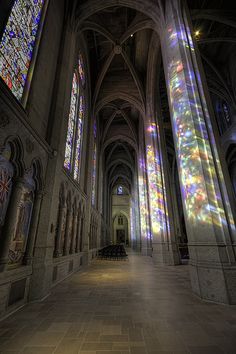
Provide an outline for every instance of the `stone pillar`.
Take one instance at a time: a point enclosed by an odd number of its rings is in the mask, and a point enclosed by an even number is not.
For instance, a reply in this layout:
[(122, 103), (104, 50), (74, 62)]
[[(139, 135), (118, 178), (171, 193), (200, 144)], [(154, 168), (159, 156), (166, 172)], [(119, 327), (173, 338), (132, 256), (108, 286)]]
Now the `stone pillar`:
[(149, 208), (147, 190), (146, 166), (145, 160), (144, 158), (140, 158), (139, 165), (139, 201), (140, 215), (141, 243), (141, 251), (143, 255), (151, 255), (151, 246), (152, 248), (151, 241), (150, 221), (149, 218)]
[(12, 189), (12, 192), (9, 203), (7, 213), (5, 219), (5, 224), (3, 230), (2, 236), (0, 240), (0, 271), (4, 271), (5, 270), (8, 263), (9, 258), (8, 257), (11, 240), (14, 233), (15, 228), (17, 219), (18, 206), (21, 199), (22, 193), (24, 186), (24, 181), (20, 179), (19, 179), (14, 182)]
[(80, 223), (81, 224), (80, 227), (79, 242), (79, 248), (80, 252), (83, 252), (84, 250), (84, 241), (83, 243), (84, 239), (83, 235), (84, 231), (84, 219), (82, 215)]
[(151, 41), (148, 60), (147, 89), (147, 93), (146, 112), (144, 122), (145, 151), (148, 185), (148, 196), (150, 211), (150, 219), (152, 238), (152, 256), (155, 263), (168, 264), (179, 264), (179, 256), (176, 245), (176, 238), (173, 220), (172, 202), (170, 193), (169, 172), (169, 168), (166, 148), (161, 110), (156, 107), (160, 107), (160, 99), (153, 83), (153, 78), (156, 77), (158, 82), (159, 76), (157, 70), (158, 62), (160, 57), (159, 53), (157, 44), (153, 36)]
[(183, 228), (182, 224), (180, 220), (180, 213), (178, 204), (177, 199), (177, 188), (174, 173), (174, 165), (173, 167), (171, 179), (171, 194), (173, 210), (173, 219), (175, 226), (176, 234), (177, 246), (179, 250), (180, 262), (181, 264), (181, 252), (180, 254), (179, 244), (182, 243), (183, 235)]
[(75, 252), (78, 253), (80, 250), (80, 237), (81, 221), (81, 216), (78, 216), (77, 218), (78, 222), (77, 223), (76, 238)]
[(94, 247), (94, 228), (92, 223), (91, 228), (91, 249), (95, 248)]
[(70, 248), (70, 254), (73, 254), (75, 251), (76, 244), (77, 232), (78, 216), (77, 210), (75, 208), (73, 220), (72, 232), (72, 236)]
[(163, 250), (165, 254), (165, 263), (172, 265), (176, 265), (181, 263), (179, 251), (178, 246), (178, 229), (176, 226), (176, 222), (175, 217), (177, 217), (175, 210), (175, 196), (173, 193), (171, 182), (171, 176), (170, 167), (168, 159), (166, 142), (165, 137), (165, 133), (163, 125), (163, 119), (160, 109), (157, 113), (158, 118), (158, 126), (157, 133), (159, 142), (160, 150), (160, 155), (161, 169), (163, 178), (163, 182), (164, 202), (166, 218), (168, 219), (168, 224), (169, 226), (167, 230), (167, 238), (163, 245)]
[(144, 142), (143, 130), (143, 126), (140, 124), (139, 139), (140, 143), (138, 157), (140, 158), (137, 162), (138, 168), (138, 182), (139, 198), (140, 220), (141, 245), (141, 253), (144, 255), (151, 255), (152, 252), (151, 237), (150, 223), (149, 214), (150, 216), (148, 200), (147, 186), (146, 165), (146, 161), (144, 153), (144, 147), (141, 142)]
[(148, 184), (148, 192), (150, 211), (150, 215), (152, 238), (152, 256), (155, 263), (164, 263), (169, 264), (170, 260), (170, 255), (169, 257), (170, 250), (169, 246), (170, 240), (170, 223), (166, 195), (166, 182), (163, 170), (163, 162), (161, 156), (161, 149), (160, 142), (159, 127), (155, 121), (153, 114), (147, 113), (144, 126), (146, 149), (146, 160)]
[(43, 194), (42, 192), (37, 192), (35, 197), (31, 222), (27, 244), (23, 262), (26, 265), (31, 265), (32, 263), (34, 246), (37, 233), (39, 218)]
[(90, 234), (90, 238), (91, 244), (90, 245), (90, 249), (93, 249), (94, 247), (94, 235), (93, 224), (91, 224)]
[(163, 59), (173, 131), (184, 212), (188, 237), (188, 244), (190, 256), (190, 272), (193, 292), (204, 299), (225, 303), (236, 303), (236, 268), (234, 247), (236, 240), (235, 226), (223, 175), (215, 138), (209, 113), (209, 103), (206, 98), (206, 94), (203, 88), (203, 77), (200, 73), (200, 67), (199, 58), (196, 54), (186, 13), (182, 1), (176, 0), (166, 1), (166, 18), (162, 21), (160, 37), (162, 42)]
[(73, 212), (70, 206), (67, 211), (66, 223), (65, 238), (64, 246), (63, 251), (63, 256), (64, 256), (68, 255), (70, 246), (70, 243), (72, 235), (72, 230), (73, 216)]
[(97, 220), (94, 226), (94, 236), (95, 244), (95, 248), (97, 248)]
[[(140, 210), (139, 206), (138, 185), (138, 174), (136, 168), (135, 171), (133, 180), (132, 197), (130, 200), (130, 236), (131, 234), (130, 241), (130, 246), (134, 249), (139, 252), (141, 251), (141, 243), (140, 222)], [(135, 163), (138, 164), (138, 162)]]
[(65, 203), (59, 204), (59, 209), (58, 222), (56, 236), (54, 253), (54, 257), (59, 257), (61, 253), (61, 245), (62, 235), (64, 231), (65, 225), (66, 220), (67, 208)]

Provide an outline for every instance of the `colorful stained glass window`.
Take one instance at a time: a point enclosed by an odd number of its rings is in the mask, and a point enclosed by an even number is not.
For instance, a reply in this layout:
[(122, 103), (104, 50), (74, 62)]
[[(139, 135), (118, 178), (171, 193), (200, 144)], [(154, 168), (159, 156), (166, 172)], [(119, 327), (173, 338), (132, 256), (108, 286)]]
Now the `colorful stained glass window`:
[(32, 57), (42, 12), (42, 10), (45, 0), (16, 0), (14, 4), (1, 40), (0, 45), (0, 75), (17, 99), (21, 101), (23, 96), (28, 73)]
[(93, 164), (92, 181), (92, 204), (94, 207), (95, 203), (96, 189), (96, 172), (97, 156), (97, 150), (96, 141), (94, 144), (93, 160)]
[(94, 144), (93, 155), (93, 159), (92, 182), (92, 203), (93, 207), (95, 205), (96, 189), (96, 173), (97, 155), (97, 146), (96, 142), (97, 134), (97, 126), (96, 121), (95, 119), (93, 132), (94, 136)]
[(81, 156), (82, 140), (83, 129), (84, 111), (84, 97), (82, 94), (80, 97), (79, 108), (77, 124), (76, 141), (75, 163), (74, 168), (74, 179), (78, 180), (79, 178), (79, 172)]
[(122, 195), (123, 193), (123, 187), (121, 186), (120, 185), (117, 189), (117, 193), (118, 195)]
[(79, 63), (78, 67), (79, 71), (79, 75), (82, 83), (83, 88), (85, 85), (85, 79), (84, 66), (83, 59), (81, 54), (79, 54)]
[(71, 171), (73, 166), (73, 149), (74, 143), (75, 137), (74, 139), (75, 134), (77, 119), (77, 103), (79, 92), (79, 85), (77, 75), (75, 72), (73, 76), (72, 87), (71, 95), (70, 110), (68, 124), (67, 136), (66, 145), (65, 155), (64, 166), (67, 169)]
[(79, 67), (75, 70), (73, 78), (71, 95), (70, 110), (68, 122), (67, 136), (65, 154), (64, 166), (73, 176), (74, 180), (79, 181), (80, 172), (81, 156), (82, 142), (84, 119), (85, 109), (85, 105), (84, 92), (83, 85), (80, 73), (80, 69), (81, 55), (78, 66)]

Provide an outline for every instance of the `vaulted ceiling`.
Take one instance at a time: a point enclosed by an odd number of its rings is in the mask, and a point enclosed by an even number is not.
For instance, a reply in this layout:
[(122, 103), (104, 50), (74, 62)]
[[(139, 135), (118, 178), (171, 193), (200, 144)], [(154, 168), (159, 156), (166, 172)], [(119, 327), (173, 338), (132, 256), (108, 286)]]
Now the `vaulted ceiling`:
[[(108, 179), (109, 187), (113, 188), (116, 184), (126, 185), (131, 190), (132, 181), (139, 143), (139, 126), (142, 122), (142, 117), (145, 110), (145, 103), (148, 55), (152, 38), (155, 34), (153, 16), (159, 17), (160, 7), (165, 1), (155, 2), (151, 0), (141, 1), (119, 1), (120, 6), (112, 6), (116, 1), (91, 1), (80, 1), (80, 8), (78, 8), (78, 17), (82, 19), (81, 26), (89, 50), (91, 74), (92, 104), (97, 121), (100, 135), (100, 146), (105, 158), (105, 169)], [(232, 4), (223, 0), (187, 0), (193, 27), (193, 34), (198, 45), (211, 95), (214, 102), (214, 94), (236, 107), (236, 72), (235, 67), (236, 57), (236, 14)], [(172, 165), (174, 157), (174, 148), (163, 67), (160, 59), (159, 76), (159, 90), (161, 114), (163, 119), (170, 163)], [(150, 9), (149, 18), (146, 10), (143, 10), (144, 2)], [(156, 13), (152, 8), (155, 4)], [(125, 4), (130, 7), (121, 6)]]
[(152, 33), (152, 21), (143, 14), (131, 8), (114, 6), (102, 10), (87, 18), (83, 23), (82, 28), (88, 45), (90, 57), (92, 101), (99, 128), (101, 148), (104, 152), (105, 164), (105, 170), (107, 174), (110, 191), (116, 184), (123, 184), (131, 193), (131, 188), (136, 161), (136, 154), (139, 144), (139, 126), (145, 107), (145, 91), (147, 62), (149, 46)]

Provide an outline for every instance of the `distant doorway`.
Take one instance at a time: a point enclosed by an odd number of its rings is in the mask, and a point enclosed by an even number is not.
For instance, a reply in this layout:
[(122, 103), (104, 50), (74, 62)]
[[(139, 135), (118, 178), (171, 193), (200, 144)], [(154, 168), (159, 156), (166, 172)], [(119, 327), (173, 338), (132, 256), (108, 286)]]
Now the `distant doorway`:
[(118, 245), (120, 243), (126, 244), (125, 243), (125, 230), (121, 230), (119, 229), (117, 230), (116, 231), (116, 237)]

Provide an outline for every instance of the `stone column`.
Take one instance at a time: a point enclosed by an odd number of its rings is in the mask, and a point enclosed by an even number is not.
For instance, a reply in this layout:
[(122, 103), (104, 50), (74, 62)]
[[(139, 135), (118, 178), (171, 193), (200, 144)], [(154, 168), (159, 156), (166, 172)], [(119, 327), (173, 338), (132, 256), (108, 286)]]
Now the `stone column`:
[(42, 192), (37, 192), (36, 196), (35, 197), (31, 222), (27, 244), (25, 254), (23, 260), (24, 265), (28, 265), (32, 264), (34, 246), (37, 233), (39, 218), (43, 194)]
[[(130, 199), (130, 231), (129, 229), (130, 237), (130, 247), (131, 247), (137, 251), (141, 251), (141, 244), (140, 223), (140, 210), (139, 206), (138, 187), (138, 174), (136, 168), (135, 170), (133, 180), (132, 192), (131, 193), (132, 197)], [(138, 164), (137, 161), (136, 164)]]
[(151, 246), (152, 248), (151, 241), (150, 221), (149, 218), (149, 208), (147, 190), (146, 166), (145, 160), (144, 158), (140, 158), (139, 165), (139, 206), (140, 210), (141, 238), (141, 251), (143, 255), (151, 255)]
[(73, 254), (75, 251), (76, 242), (77, 232), (78, 216), (77, 210), (75, 209), (73, 220), (72, 235), (72, 237), (70, 249), (70, 254)]
[(94, 222), (93, 220), (91, 227), (91, 249), (95, 248), (94, 247)]
[(94, 239), (93, 244), (93, 248), (96, 248), (97, 247), (96, 232), (96, 225), (94, 221), (93, 232), (93, 241)]
[(93, 226), (91, 223), (90, 232), (90, 238), (89, 249), (93, 249), (93, 242), (94, 244), (93, 239)]
[(23, 189), (24, 185), (24, 181), (20, 179), (17, 179), (13, 185), (10, 200), (8, 207), (7, 213), (5, 219), (5, 224), (3, 230), (2, 236), (0, 240), (0, 271), (4, 271), (5, 270), (8, 263), (8, 257), (11, 240), (15, 230), (17, 218), (18, 206), (21, 199)]
[(171, 194), (173, 210), (173, 215), (176, 233), (177, 246), (179, 250), (180, 260), (180, 264), (181, 262), (181, 255), (179, 247), (179, 244), (182, 243), (183, 233), (183, 227), (180, 220), (180, 213), (178, 204), (177, 199), (177, 188), (174, 173), (174, 165), (173, 167), (171, 179)]
[(160, 152), (159, 128), (156, 123), (153, 116), (147, 114), (144, 124), (145, 140), (146, 145), (145, 149), (148, 185), (148, 192), (150, 211), (150, 215), (152, 239), (152, 247), (153, 251), (152, 254), (153, 258), (156, 263), (168, 263), (168, 251), (167, 246), (169, 242), (169, 229), (170, 231), (169, 219), (166, 205), (165, 182), (163, 172), (162, 162)]
[(193, 291), (203, 299), (226, 303), (236, 304), (236, 267), (234, 250), (236, 239), (235, 227), (220, 161), (214, 132), (212, 126), (209, 111), (210, 104), (207, 100), (206, 87), (203, 88), (204, 78), (200, 72), (201, 65), (192, 38), (187, 16), (182, 1), (176, 0), (166, 1), (165, 19), (163, 18), (160, 36), (162, 43), (162, 52), (173, 131), (184, 212), (188, 237), (188, 244), (190, 256), (190, 272)]
[(140, 143), (138, 155), (139, 159), (137, 162), (138, 166), (138, 182), (139, 198), (140, 220), (141, 245), (141, 253), (144, 255), (151, 255), (152, 251), (151, 238), (150, 221), (149, 214), (150, 216), (149, 208), (147, 188), (146, 163), (144, 152), (144, 147), (141, 142), (145, 141), (144, 140), (143, 133), (143, 127), (144, 126), (140, 125), (139, 138)]
[(73, 212), (71, 208), (69, 206), (68, 212), (67, 210), (66, 224), (65, 237), (65, 241), (63, 251), (63, 256), (64, 256), (68, 255), (69, 251), (71, 238), (72, 236), (72, 230), (73, 216)]
[(178, 246), (178, 233), (176, 225), (177, 220), (175, 221), (176, 214), (175, 213), (175, 196), (173, 193), (171, 182), (171, 171), (168, 159), (166, 142), (165, 137), (165, 133), (163, 123), (163, 119), (160, 108), (158, 109), (157, 116), (159, 117), (158, 122), (159, 129), (157, 129), (157, 134), (159, 130), (159, 137), (161, 157), (161, 164), (163, 179), (164, 188), (164, 192), (165, 208), (169, 224), (167, 241), (164, 245), (164, 251), (166, 254), (166, 263), (171, 265), (175, 265), (180, 264), (180, 256)]
[(84, 248), (83, 240), (84, 224), (84, 219), (85, 218), (81, 217), (80, 226), (79, 242), (79, 248), (80, 252), (83, 252)]
[(66, 221), (66, 212), (67, 208), (65, 203), (59, 204), (59, 209), (58, 222), (56, 236), (54, 253), (54, 257), (59, 257), (61, 253), (61, 244), (62, 234), (64, 231), (65, 226), (64, 224)]
[(78, 253), (80, 250), (80, 237), (81, 221), (81, 216), (78, 216), (77, 218), (78, 222), (77, 223), (76, 238), (75, 252)]

